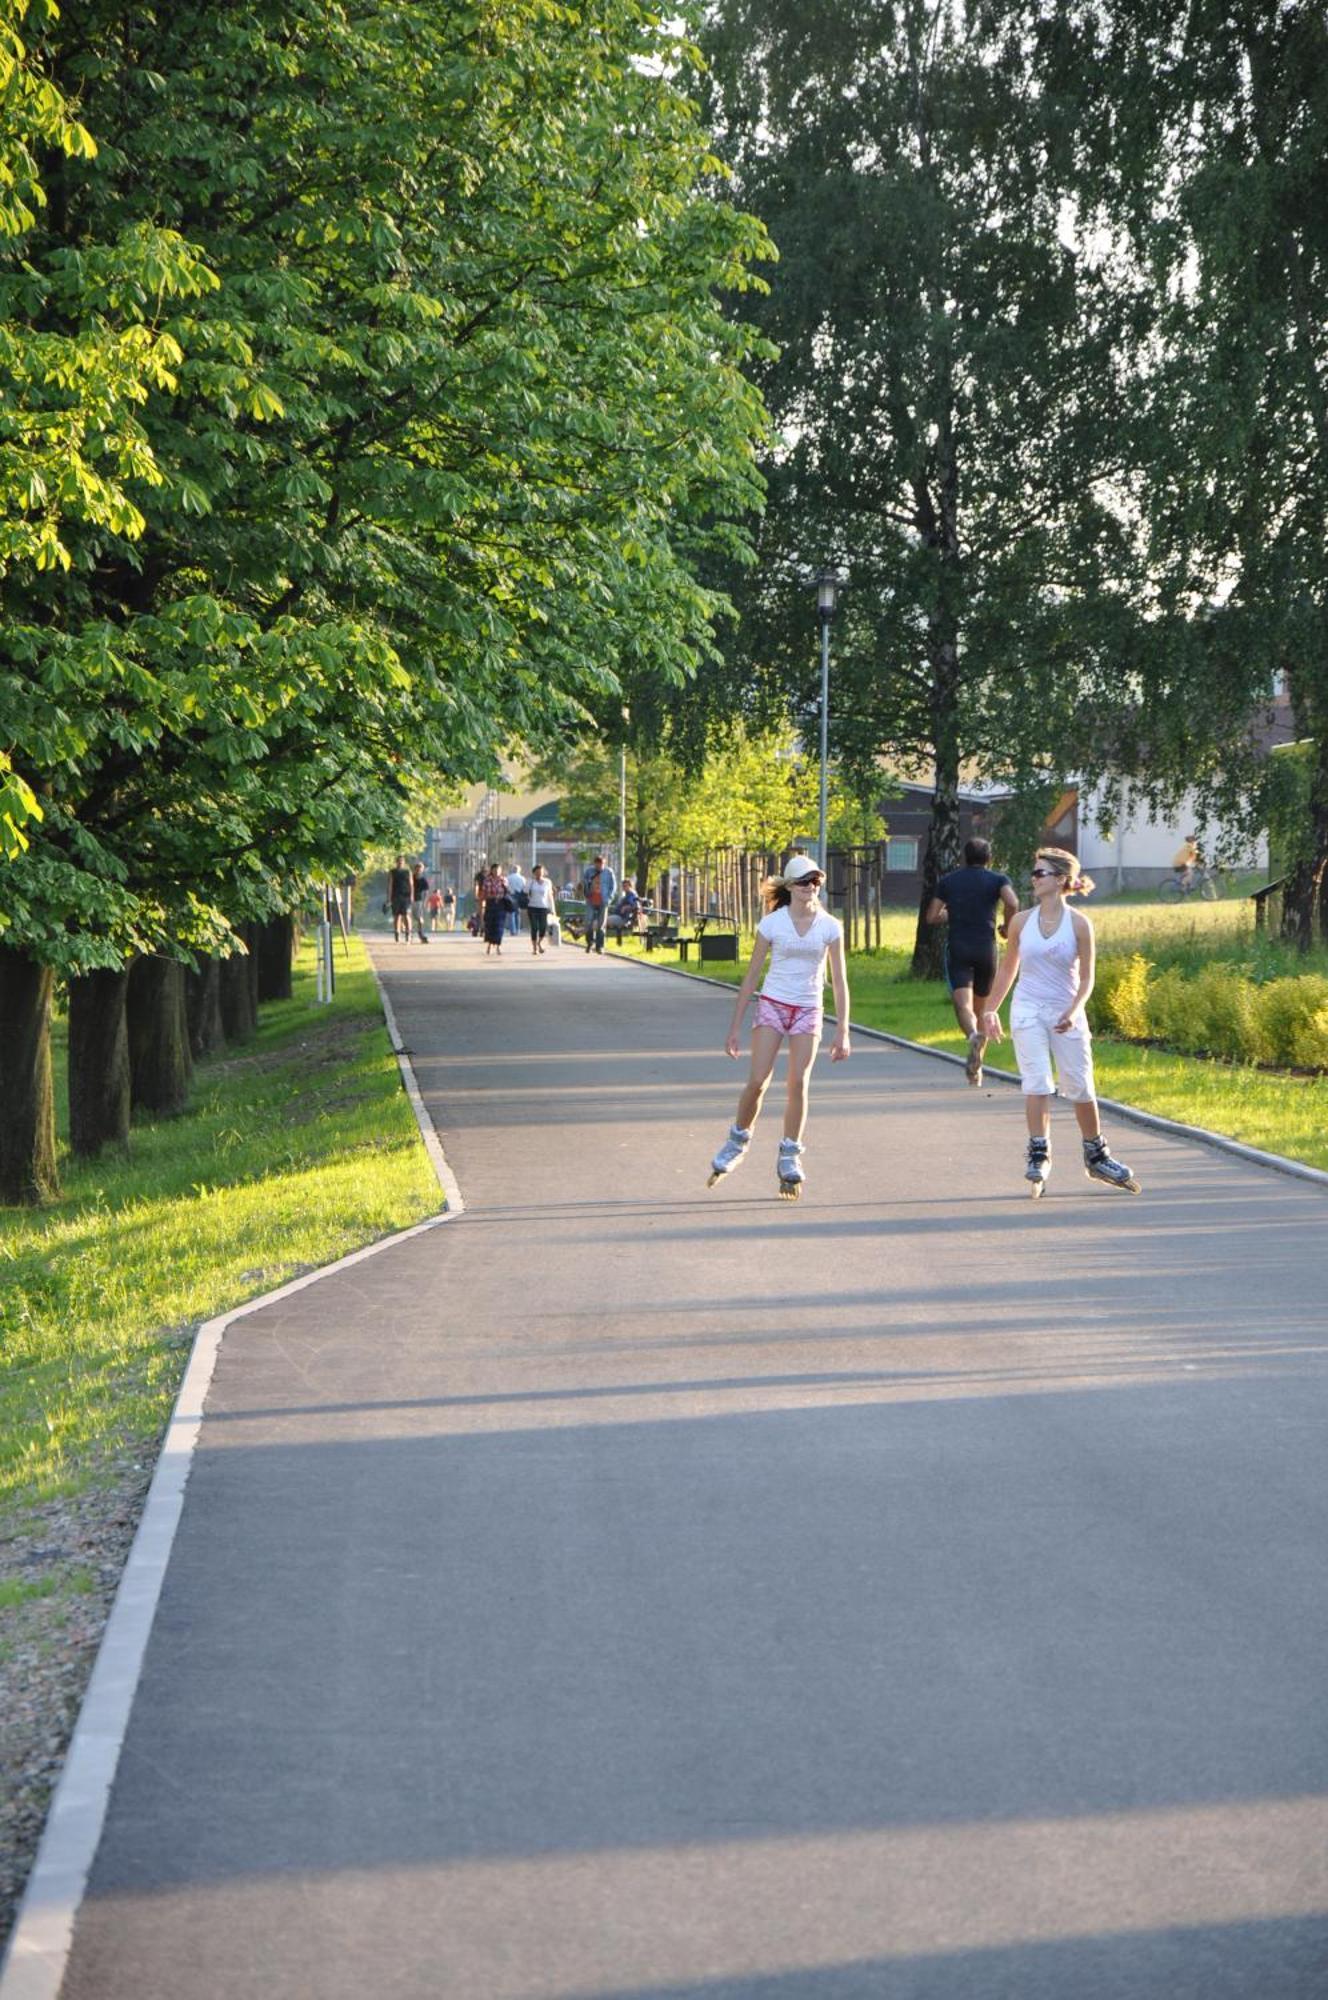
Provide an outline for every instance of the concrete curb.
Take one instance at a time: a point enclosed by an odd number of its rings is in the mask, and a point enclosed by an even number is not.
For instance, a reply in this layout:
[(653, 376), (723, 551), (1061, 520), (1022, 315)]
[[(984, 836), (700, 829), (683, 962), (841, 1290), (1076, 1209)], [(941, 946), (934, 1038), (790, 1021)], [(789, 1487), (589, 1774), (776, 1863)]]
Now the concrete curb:
[(66, 1972), (76, 1919), (103, 1830), (108, 1804), (184, 1499), (207, 1396), (224, 1333), (232, 1323), (454, 1219), (465, 1205), (430, 1120), (375, 967), (374, 975), (398, 1066), (448, 1206), (444, 1212), (379, 1240), (202, 1323), (198, 1329), (127, 1562), (115, 1594), (41, 1840), (0, 1969), (0, 2000), (57, 2000)]
[[(1257, 1149), (1205, 1129), (1174, 1121), (1107, 1097), (1098, 1097), (1099, 1105), (1123, 1120), (1160, 1134), (1195, 1142), (1257, 1166), (1328, 1188), (1328, 1172)], [(850, 1021), (851, 1033), (899, 1047), (962, 1068), (965, 1058)], [(677, 976), (733, 993), (733, 984), (678, 967), (655, 965), (641, 958), (623, 958), (616, 962), (634, 965), (644, 970)], [(1018, 1086), (1018, 1074), (984, 1065), (984, 1078)]]
[(366, 950), (384, 1014), (389, 1037), (409, 1100), (416, 1117), (424, 1144), (445, 1197), (449, 1216), (464, 1212), (465, 1204), (460, 1187), (446, 1159), (436, 1130), (423, 1101), (408, 1053), (402, 1040), (394, 1012), (367, 946)]

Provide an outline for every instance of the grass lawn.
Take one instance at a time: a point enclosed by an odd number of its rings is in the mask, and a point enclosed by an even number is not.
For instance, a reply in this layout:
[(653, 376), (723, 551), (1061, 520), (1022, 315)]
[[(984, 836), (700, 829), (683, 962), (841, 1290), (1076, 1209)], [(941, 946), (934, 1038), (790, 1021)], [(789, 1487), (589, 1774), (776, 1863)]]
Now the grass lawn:
[[(1258, 1148), (1328, 1170), (1328, 1079), (1233, 1066), (1099, 1036), (1095, 1040), (1095, 1060), (1100, 1094), (1180, 1122), (1200, 1126)], [(1198, 964), (1215, 957), (1249, 965), (1255, 976), (1328, 969), (1328, 954), (1314, 953), (1307, 958), (1255, 934), (1249, 902), (1230, 900), (1213, 904), (1106, 903), (1090, 906), (1100, 950), (1143, 952), (1160, 963)], [(893, 910), (882, 913), (882, 951), (851, 956), (848, 963), (852, 1020), (928, 1046), (961, 1054), (965, 1048), (944, 985), (908, 979), (915, 913)], [(751, 939), (742, 940), (742, 963), (685, 967), (736, 984), (741, 980)], [(650, 963), (679, 966), (677, 950), (646, 953), (635, 940), (623, 950)], [(1008, 1041), (989, 1053), (994, 1066), (1013, 1068)]]
[[(63, 1195), (44, 1209), (0, 1213), (0, 1514), (79, 1489), (110, 1459), (150, 1447), (166, 1422), (196, 1323), (440, 1209), (441, 1198), (392, 1054), (364, 948), (354, 939), (349, 965), (339, 959), (337, 998), (330, 1007), (315, 1007), (312, 946), (299, 958), (293, 1000), (264, 1006), (256, 1040), (198, 1065), (190, 1109), (182, 1117), (135, 1126), (128, 1155), (86, 1164), (62, 1158)], [(63, 1102), (63, 1031), (56, 1047), (58, 1097)]]

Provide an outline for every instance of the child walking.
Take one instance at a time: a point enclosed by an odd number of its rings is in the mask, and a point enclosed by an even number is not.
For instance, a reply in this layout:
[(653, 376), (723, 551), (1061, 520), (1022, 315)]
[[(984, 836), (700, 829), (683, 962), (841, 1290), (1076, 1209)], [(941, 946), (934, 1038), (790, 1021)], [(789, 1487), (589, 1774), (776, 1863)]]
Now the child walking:
[(1040, 1198), (1050, 1173), (1050, 1105), (1057, 1088), (1072, 1103), (1082, 1139), (1085, 1174), (1123, 1191), (1138, 1193), (1141, 1188), (1127, 1166), (1111, 1157), (1101, 1133), (1093, 1070), (1091, 1036), (1083, 1011), (1094, 984), (1095, 948), (1093, 928), (1086, 915), (1069, 907), (1067, 896), (1091, 893), (1092, 880), (1081, 873), (1076, 857), (1061, 848), (1042, 848), (1037, 852), (1031, 874), (1035, 906), (1011, 919), (1009, 940), (982, 1017), (983, 1033), (998, 1042), (1003, 1034), (998, 1009), (1018, 978), (1010, 1015), (1010, 1029), (1022, 1085), (1029, 1136), (1026, 1175), (1032, 1197)]
[(747, 1151), (781, 1045), (787, 1037), (789, 1053), (784, 1130), (777, 1161), (778, 1192), (782, 1199), (798, 1200), (805, 1177), (801, 1161), (810, 1075), (822, 1033), (825, 966), (828, 956), (838, 1024), (831, 1055), (834, 1062), (849, 1057), (849, 1002), (841, 924), (820, 906), (818, 892), (825, 876), (807, 856), (794, 856), (780, 877), (766, 884), (767, 914), (761, 919), (750, 963), (739, 990), (725, 1047), (730, 1058), (738, 1059), (741, 1021), (768, 959), (770, 964), (756, 1008), (749, 1073), (729, 1135), (712, 1162), (708, 1185), (712, 1187), (735, 1168)]

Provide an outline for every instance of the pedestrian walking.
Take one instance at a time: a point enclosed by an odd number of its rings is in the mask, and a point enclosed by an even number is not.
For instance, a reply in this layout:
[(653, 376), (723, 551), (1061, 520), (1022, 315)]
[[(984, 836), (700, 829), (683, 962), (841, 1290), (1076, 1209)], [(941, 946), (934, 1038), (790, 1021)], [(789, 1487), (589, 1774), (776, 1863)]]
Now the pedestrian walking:
[(581, 888), (586, 912), (585, 949), (602, 954), (604, 946), (605, 919), (617, 887), (616, 876), (603, 855), (597, 855), (583, 872)]
[(828, 958), (838, 1023), (831, 1057), (836, 1062), (850, 1056), (849, 1001), (841, 925), (818, 901), (824, 873), (808, 856), (793, 856), (780, 877), (765, 884), (766, 913), (760, 921), (751, 960), (737, 996), (725, 1049), (736, 1060), (743, 1016), (769, 958), (752, 1031), (750, 1070), (729, 1135), (713, 1160), (708, 1185), (713, 1186), (734, 1169), (747, 1152), (782, 1042), (788, 1041), (787, 1100), (777, 1163), (778, 1194), (785, 1199), (798, 1200), (805, 1176), (801, 1162), (810, 1076), (822, 1034), (825, 973)]
[(528, 906), (528, 880), (521, 871), (519, 861), (507, 874), (509, 896), (513, 905), (509, 919), (509, 930), (511, 935), (518, 935), (522, 929), (523, 919)]
[(554, 909), (554, 885), (547, 876), (543, 864), (535, 863), (527, 889), (527, 914), (533, 955), (543, 955), (545, 948), (551, 915)]
[(425, 923), (426, 906), (430, 891), (430, 883), (422, 862), (417, 861), (412, 866), (412, 908), (414, 929), (420, 943), (427, 944), (429, 939)]
[(1077, 858), (1062, 848), (1042, 848), (1037, 851), (1031, 875), (1035, 906), (1010, 921), (1008, 942), (982, 1017), (985, 1036), (999, 1042), (1003, 1033), (998, 1008), (1014, 986), (1009, 1025), (1023, 1092), (1028, 1133), (1026, 1177), (1033, 1197), (1041, 1197), (1050, 1173), (1050, 1108), (1056, 1089), (1072, 1103), (1082, 1140), (1086, 1175), (1129, 1193), (1139, 1193), (1139, 1184), (1127, 1166), (1111, 1157), (1101, 1133), (1094, 1077), (1091, 1034), (1083, 1011), (1094, 985), (1095, 947), (1093, 927), (1084, 912), (1070, 908), (1067, 897), (1091, 893), (1093, 881), (1081, 872)]
[(388, 904), (393, 921), (394, 937), (397, 942), (408, 944), (410, 940), (413, 900), (413, 882), (411, 870), (403, 854), (398, 854), (388, 877)]
[(442, 892), (441, 900), (444, 930), (450, 934), (454, 927), (456, 912), (456, 893), (449, 883)]
[(964, 865), (941, 876), (925, 914), (928, 924), (948, 923), (945, 951), (945, 974), (958, 1024), (969, 1042), (965, 1070), (969, 1084), (980, 1087), (986, 1040), (975, 999), (983, 1002), (991, 991), (997, 968), (997, 926), (1003, 939), (1008, 938), (1010, 920), (1018, 913), (1019, 901), (1008, 876), (990, 868), (991, 848), (985, 839), (974, 837), (965, 842)]
[(427, 910), (430, 932), (435, 935), (439, 932), (442, 917), (443, 905), (442, 892), (435, 886), (430, 889), (427, 899)]
[(490, 863), (483, 878), (482, 889), (483, 929), (486, 957), (493, 952), (500, 956), (511, 908), (506, 877), (496, 864)]

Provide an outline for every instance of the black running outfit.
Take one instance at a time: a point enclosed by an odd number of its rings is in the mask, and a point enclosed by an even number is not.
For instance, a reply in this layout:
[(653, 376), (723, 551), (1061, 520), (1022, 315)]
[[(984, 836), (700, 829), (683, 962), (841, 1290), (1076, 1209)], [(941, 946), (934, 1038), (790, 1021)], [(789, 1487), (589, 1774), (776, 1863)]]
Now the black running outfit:
[(941, 877), (935, 894), (947, 906), (948, 924), (945, 951), (945, 975), (951, 991), (970, 986), (977, 997), (985, 997), (992, 989), (997, 965), (996, 920), (1003, 887), (1011, 886), (1008, 875), (983, 867), (965, 865)]

